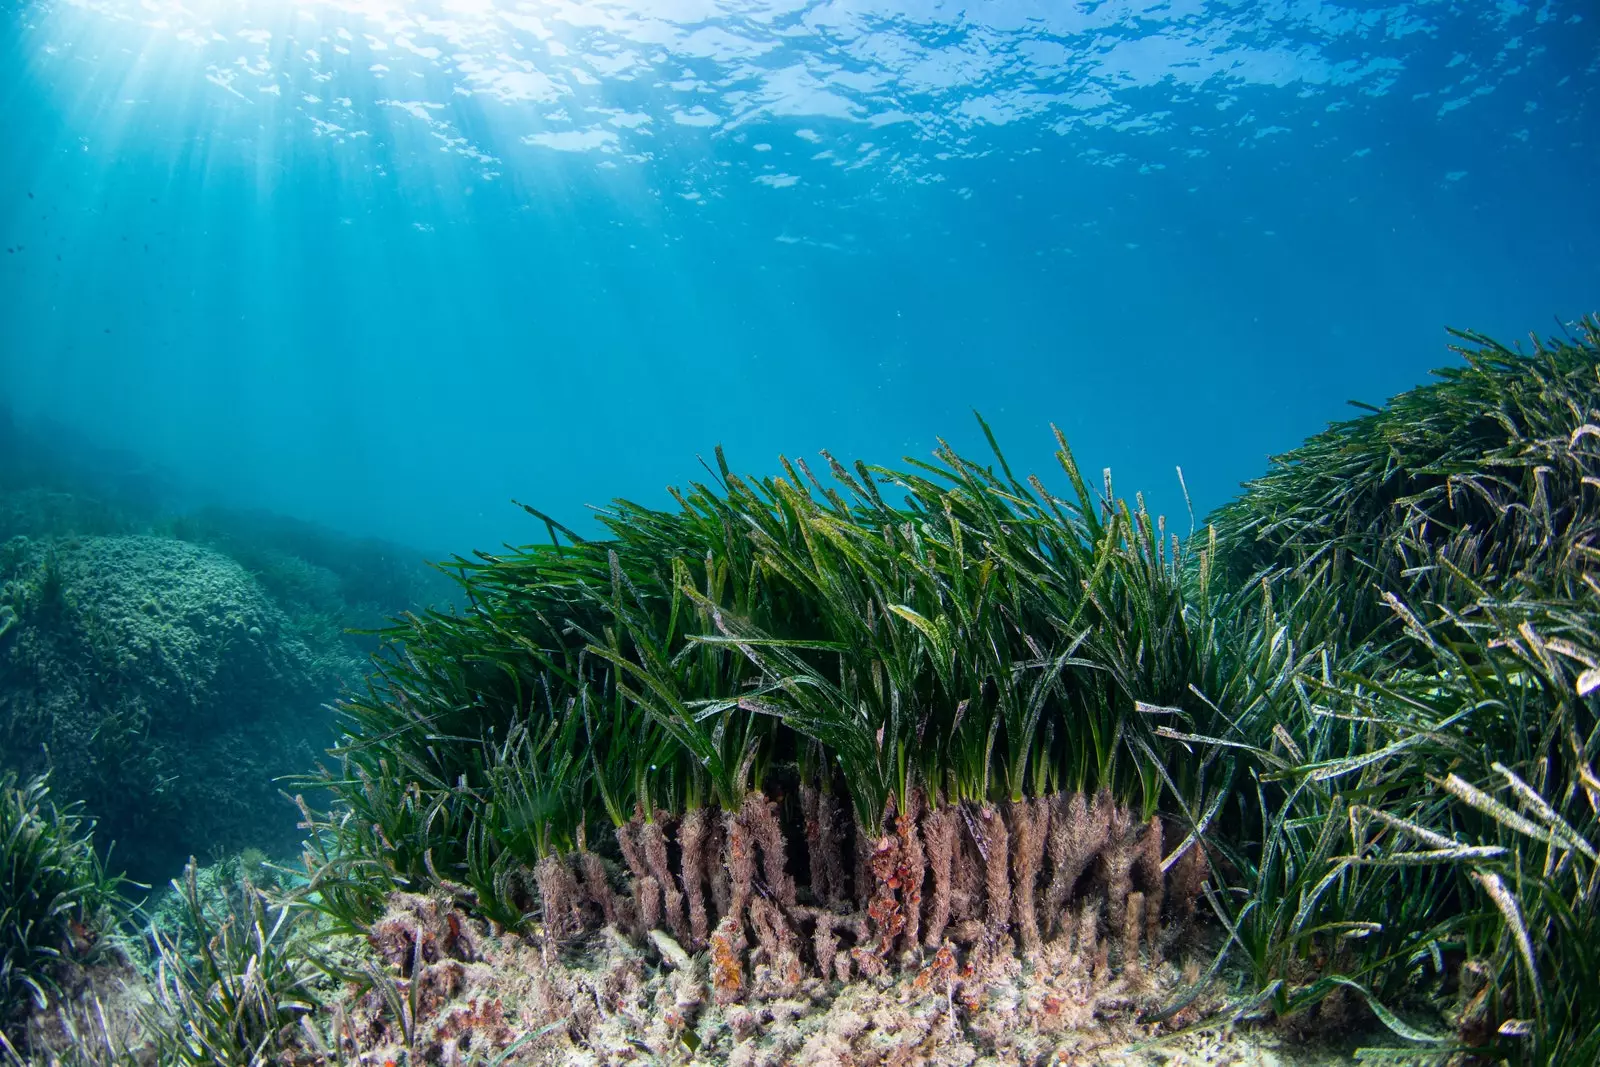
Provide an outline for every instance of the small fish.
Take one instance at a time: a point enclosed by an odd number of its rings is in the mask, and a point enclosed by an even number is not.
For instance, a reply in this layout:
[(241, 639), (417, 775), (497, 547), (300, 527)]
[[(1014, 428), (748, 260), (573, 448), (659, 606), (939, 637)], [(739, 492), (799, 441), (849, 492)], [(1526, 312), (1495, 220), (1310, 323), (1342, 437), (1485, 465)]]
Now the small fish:
[(29, 191), (27, 195), (30, 200), (35, 198), (34, 193), (30, 191)]

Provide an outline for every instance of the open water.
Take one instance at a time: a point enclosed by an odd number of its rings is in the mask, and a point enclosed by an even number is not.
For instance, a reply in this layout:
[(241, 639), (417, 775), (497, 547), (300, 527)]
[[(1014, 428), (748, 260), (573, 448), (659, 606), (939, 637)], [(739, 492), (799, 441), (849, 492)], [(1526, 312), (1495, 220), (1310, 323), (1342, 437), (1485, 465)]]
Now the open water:
[(441, 553), (539, 537), (513, 497), (581, 525), (584, 505), (623, 496), (658, 504), (720, 443), (740, 470), (773, 471), (778, 453), (898, 462), (947, 440), (976, 451), (981, 410), (1022, 468), (1045, 467), (1055, 421), (1085, 462), (1181, 518), (1180, 464), (1200, 515), (1354, 399), (1378, 403), (1448, 362), (1446, 325), (1516, 340), (1600, 307), (1600, 10), (1591, 1), (1037, 0), (582, 0), (7, 0), (0, 10), (0, 393), (19, 425), (50, 421), (207, 501), (257, 506)]

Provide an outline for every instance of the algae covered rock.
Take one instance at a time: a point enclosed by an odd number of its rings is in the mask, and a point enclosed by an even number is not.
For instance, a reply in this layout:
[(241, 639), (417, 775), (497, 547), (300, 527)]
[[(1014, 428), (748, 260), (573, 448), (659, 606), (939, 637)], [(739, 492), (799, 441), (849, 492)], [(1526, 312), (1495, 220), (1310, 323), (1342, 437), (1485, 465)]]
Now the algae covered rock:
[(26, 772), (51, 767), (58, 792), (80, 800), (100, 818), (99, 840), (117, 843), (117, 857), (141, 880), (163, 882), (191, 854), (250, 846), (289, 849), (296, 839), (294, 810), (280, 797), (274, 777), (307, 769), (329, 739), (324, 701), (338, 687), (325, 662), (315, 658), (249, 572), (224, 554), (180, 541), (148, 535), (36, 541), (15, 537), (0, 550), (0, 599), (9, 609), (7, 632), (0, 636), (0, 746), (5, 762)]

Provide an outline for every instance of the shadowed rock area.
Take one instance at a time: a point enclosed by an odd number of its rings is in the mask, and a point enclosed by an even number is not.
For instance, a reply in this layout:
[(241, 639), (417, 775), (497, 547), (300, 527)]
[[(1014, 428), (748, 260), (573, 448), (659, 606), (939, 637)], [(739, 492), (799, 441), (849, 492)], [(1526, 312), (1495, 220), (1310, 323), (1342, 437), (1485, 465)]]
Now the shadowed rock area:
[(218, 856), (253, 847), (283, 859), (296, 854), (298, 816), (275, 779), (311, 769), (335, 736), (331, 702), (361, 679), (374, 639), (346, 632), (348, 627), (375, 627), (408, 609), (449, 599), (449, 580), (424, 565), (422, 553), (266, 513), (182, 505), (172, 487), (127, 457), (105, 452), (47, 426), (24, 429), (6, 422), (0, 444), (8, 460), (0, 474), (0, 767), (27, 775), (49, 771), (54, 794), (95, 814), (99, 847), (114, 846), (111, 863), (139, 881), (163, 886), (191, 855)]
[(57, 789), (99, 813), (102, 840), (113, 840), (133, 876), (147, 881), (169, 875), (195, 849), (291, 848), (295, 833), (293, 810), (280, 799), (273, 778), (309, 766), (329, 726), (321, 703), (338, 688), (339, 678), (291, 631), (289, 621), (242, 566), (212, 549), (159, 537), (129, 536), (36, 541), (19, 537), (5, 544), (4, 597), (15, 618), (0, 648), (0, 736), (11, 763), (27, 774), (51, 768)]

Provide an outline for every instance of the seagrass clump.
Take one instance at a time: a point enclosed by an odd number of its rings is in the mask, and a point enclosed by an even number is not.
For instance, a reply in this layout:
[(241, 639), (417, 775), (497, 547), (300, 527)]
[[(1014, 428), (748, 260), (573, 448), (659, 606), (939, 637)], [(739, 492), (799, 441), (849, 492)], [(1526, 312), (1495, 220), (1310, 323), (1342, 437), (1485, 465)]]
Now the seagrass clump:
[[(540, 933), (553, 950), (605, 926), (668, 958), (704, 952), (711, 998), (726, 1005), (815, 983), (911, 973), (930, 987), (1022, 958), (1137, 981), (1204, 912), (1218, 916), (1211, 976), (1233, 960), (1246, 983), (1232, 1011), (1337, 1025), (1353, 1002), (1409, 1042), (1540, 1065), (1600, 1055), (1600, 1012), (1592, 995), (1553, 976), (1591, 966), (1596, 923), (1600, 647), (1592, 626), (1600, 581), (1600, 322), (1523, 355), (1468, 334), (1467, 367), (1308, 442), (1187, 539), (1101, 481), (1093, 490), (1057, 433), (1062, 493), (1012, 471), (998, 450), (982, 465), (945, 447), (903, 470), (826, 460), (827, 476), (783, 460), (779, 477), (740, 478), (718, 453), (710, 482), (674, 492), (674, 511), (616, 502), (603, 539), (583, 539), (540, 512), (550, 543), (452, 561), (467, 607), (398, 622), (367, 695), (345, 702), (349, 733), (322, 781), (341, 801), (336, 819), (308, 816), (322, 909), (361, 928), (393, 889), (431, 887), (503, 929)], [(1179, 1020), (1195, 1005), (1199, 982), (1147, 1020)]]
[(1473, 583), (1493, 585), (1512, 578), (1567, 595), (1576, 592), (1573, 558), (1594, 558), (1600, 530), (1585, 495), (1593, 490), (1591, 456), (1600, 431), (1594, 412), (1600, 408), (1600, 316), (1574, 322), (1567, 337), (1532, 339), (1532, 351), (1524, 355), (1478, 333), (1451, 330), (1464, 365), (1437, 370), (1435, 382), (1407, 391), (1361, 417), (1341, 422), (1273, 461), (1270, 470), (1212, 516), (1221, 547), (1216, 564), (1234, 584), (1275, 569), (1331, 583), (1342, 593), (1340, 636), (1357, 643), (1395, 622), (1384, 592), (1424, 603), (1470, 598)]
[[(1174, 727), (1207, 731), (1219, 709), (1189, 692), (1217, 673), (1208, 615), (1186, 607), (1189, 562), (1180, 541), (1136, 503), (1092, 492), (1057, 435), (1071, 502), (1012, 475), (1001, 455), (982, 467), (941, 446), (937, 462), (905, 471), (830, 463), (831, 485), (785, 460), (783, 477), (754, 481), (732, 474), (719, 453), (716, 485), (691, 485), (671, 513), (620, 502), (603, 517), (613, 536), (587, 541), (544, 516), (552, 543), (454, 562), (469, 610), (406, 618), (367, 697), (345, 704), (353, 726), (332, 782), (360, 827), (371, 827), (397, 880), (462, 885), (485, 916), (510, 928), (536, 917), (559, 940), (608, 924), (709, 952), (719, 997), (790, 987), (808, 976), (843, 980), (916, 966), (947, 943), (971, 953), (1030, 952), (1093, 927), (1115, 957), (1160, 957), (1168, 915), (1187, 920), (1206, 874), (1204, 846), (1159, 803)], [(1206, 793), (1205, 769), (1196, 760), (1182, 787)]]

